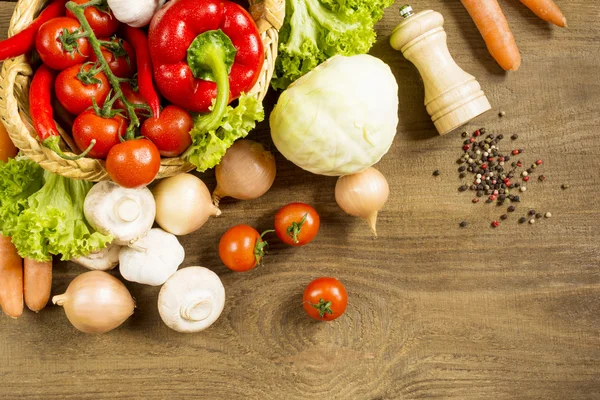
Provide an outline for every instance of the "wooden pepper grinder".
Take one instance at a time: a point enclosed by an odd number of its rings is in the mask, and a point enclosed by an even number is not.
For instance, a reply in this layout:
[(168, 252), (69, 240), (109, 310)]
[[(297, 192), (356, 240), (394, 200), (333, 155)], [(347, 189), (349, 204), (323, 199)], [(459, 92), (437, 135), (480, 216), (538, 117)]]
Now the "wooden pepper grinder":
[(441, 136), (465, 124), (474, 118), (491, 109), (491, 106), (480, 85), (474, 77), (461, 69), (454, 61), (448, 49), (446, 40), (447, 36), (443, 28), (444, 18), (440, 13), (430, 10), (425, 11), (415, 14), (410, 6), (403, 6), (400, 11), (404, 21), (395, 28), (390, 39), (391, 46), (397, 50), (401, 50), (405, 57), (415, 65), (421, 74), (425, 87), (425, 106)]

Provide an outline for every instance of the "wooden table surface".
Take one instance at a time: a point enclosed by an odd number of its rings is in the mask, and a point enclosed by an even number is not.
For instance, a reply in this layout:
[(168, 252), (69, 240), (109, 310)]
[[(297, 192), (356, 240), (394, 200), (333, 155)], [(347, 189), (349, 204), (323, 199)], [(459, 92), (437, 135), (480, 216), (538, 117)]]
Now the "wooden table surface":
[[(515, 0), (501, 1), (524, 57), (520, 71), (505, 75), (491, 59), (475, 27), (458, 0), (418, 0), (412, 5), (418, 10), (431, 8), (444, 13), (450, 49), (458, 64), (478, 78), (495, 109), (468, 127), (469, 131), (484, 125), (491, 133), (520, 136), (516, 146), (526, 149), (525, 163), (542, 158), (546, 183), (532, 182), (516, 212), (496, 230), (488, 225), (505, 210), (485, 203), (471, 204), (471, 195), (458, 193), (457, 160), (463, 140), (457, 133), (438, 138), (423, 106), (422, 84), (415, 68), (387, 45), (390, 32), (398, 22), (398, 3), (391, 7), (378, 27), (379, 40), (371, 52), (391, 66), (400, 86), (400, 123), (394, 146), (377, 167), (388, 177), (392, 195), (379, 220), (379, 239), (373, 240), (364, 222), (344, 215), (334, 203), (335, 178), (307, 174), (277, 155), (278, 177), (272, 190), (261, 199), (249, 202), (224, 201), (222, 218), (211, 220), (201, 231), (181, 239), (188, 254), (183, 266), (203, 265), (212, 269), (221, 276), (227, 291), (226, 309), (215, 325), (201, 334), (182, 335), (162, 324), (156, 308), (158, 288), (127, 283), (139, 306), (134, 316), (119, 329), (103, 336), (88, 336), (73, 329), (60, 308), (52, 306), (37, 315), (27, 311), (19, 321), (0, 316), (0, 398), (32, 398), (109, 399), (120, 398), (165, 399), (188, 398), (233, 399), (600, 399), (600, 133), (600, 4), (587, 0), (558, 0), (568, 18), (569, 28), (563, 30), (546, 25)], [(220, 262), (216, 250), (220, 235), (230, 226), (242, 222), (267, 230), (277, 209), (292, 200), (312, 203), (322, 215), (322, 229), (316, 241), (304, 249), (291, 249), (274, 242), (264, 266), (243, 274), (230, 273)], [(331, 323), (314, 323), (305, 316), (300, 303), (303, 289), (310, 280), (322, 275), (339, 277), (348, 289), (350, 302), (346, 315)], [(83, 269), (72, 264), (57, 264), (52, 294), (60, 294)], [(531, 207), (554, 215), (533, 225), (516, 223)], [(0, 2), (0, 31), (6, 32), (15, 3)], [(253, 137), (269, 143), (268, 125), (263, 123)], [(213, 173), (201, 177), (214, 188)], [(462, 219), (471, 222), (467, 229), (458, 228)], [(431, 177), (436, 168), (442, 176)]]

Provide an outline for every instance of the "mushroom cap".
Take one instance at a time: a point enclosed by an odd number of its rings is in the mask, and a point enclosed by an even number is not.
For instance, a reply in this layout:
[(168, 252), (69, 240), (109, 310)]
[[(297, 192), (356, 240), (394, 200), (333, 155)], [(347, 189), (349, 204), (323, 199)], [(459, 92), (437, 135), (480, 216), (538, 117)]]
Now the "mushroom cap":
[(70, 260), (90, 270), (108, 271), (113, 269), (119, 264), (119, 253), (121, 249), (121, 246), (110, 244), (105, 248), (97, 252), (91, 253), (88, 255)]
[(123, 247), (119, 254), (120, 270), (121, 274), (125, 280), (153, 286), (158, 286), (163, 284), (171, 276), (175, 273), (185, 258), (185, 251), (175, 236), (158, 228), (152, 229), (145, 237), (140, 239), (131, 247)]
[(152, 227), (156, 213), (156, 208), (154, 198), (150, 190), (146, 188), (136, 189), (130, 189), (124, 188), (111, 181), (102, 181), (93, 186), (87, 195), (84, 204), (84, 210), (85, 218), (92, 227), (100, 233), (114, 236), (113, 243), (117, 245), (128, 245), (145, 236)]
[(170, 277), (160, 290), (158, 301), (159, 313), (164, 323), (172, 329), (184, 333), (199, 332), (211, 326), (219, 317), (224, 307), (225, 299), (225, 290), (220, 278), (212, 271), (203, 267), (188, 267), (178, 271)]

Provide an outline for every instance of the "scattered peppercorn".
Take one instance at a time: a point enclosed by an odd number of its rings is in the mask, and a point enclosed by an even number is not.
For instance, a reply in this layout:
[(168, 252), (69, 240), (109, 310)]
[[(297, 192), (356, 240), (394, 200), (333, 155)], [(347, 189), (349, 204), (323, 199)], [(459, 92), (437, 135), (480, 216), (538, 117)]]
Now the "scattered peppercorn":
[(508, 219), (508, 215), (506, 214), (504, 214), (500, 217), (503, 221), (504, 220)]
[(512, 213), (513, 212), (516, 210), (516, 207), (512, 205), (508, 207), (507, 211)]
[(543, 162), (544, 161), (540, 159), (536, 161), (536, 165), (541, 165)]
[(552, 216), (553, 215), (549, 212), (548, 211), (545, 215), (545, 218), (551, 218)]
[(468, 222), (467, 221), (463, 221), (460, 223), (460, 227), (463, 228), (467, 227), (468, 226)]
[(523, 186), (520, 188), (521, 193), (522, 192), (523, 192), (527, 191), (527, 187)]
[(523, 179), (523, 181), (527, 182), (531, 179), (530, 178), (529, 176), (525, 176)]
[(496, 228), (497, 227), (501, 224), (500, 223), (499, 221), (493, 221), (492, 223), (492, 227)]
[(538, 219), (544, 218), (542, 217), (544, 216), (540, 213), (538, 213), (534, 216)]
[(457, 189), (461, 192), (463, 192), (467, 190), (468, 188), (468, 186), (464, 185), (461, 186)]
[(540, 175), (538, 178), (539, 181), (543, 182), (547, 179), (545, 175)]
[(472, 199), (473, 204), (474, 203), (478, 203), (480, 201), (479, 198), (476, 197)]
[(567, 189), (571, 186), (568, 184), (563, 184), (561, 187), (563, 190)]
[(521, 224), (525, 223), (527, 220), (525, 217), (521, 217), (518, 222)]
[(511, 137), (512, 140), (516, 140), (520, 137), (516, 134), (515, 134), (511, 136)]
[(463, 131), (461, 135), (464, 139), (465, 138), (469, 135), (468, 134), (465, 130), (464, 133)]
[(529, 222), (530, 224), (534, 224), (535, 223), (535, 219), (530, 219)]
[(435, 170), (433, 173), (433, 176), (437, 176), (436, 177), (440, 175), (441, 174), (439, 170)]
[(506, 114), (506, 112), (504, 111), (500, 111), (499, 113), (499, 117), (504, 117)]
[(528, 215), (532, 216), (536, 214), (536, 211), (534, 209), (530, 209), (532, 210), (529, 210)]

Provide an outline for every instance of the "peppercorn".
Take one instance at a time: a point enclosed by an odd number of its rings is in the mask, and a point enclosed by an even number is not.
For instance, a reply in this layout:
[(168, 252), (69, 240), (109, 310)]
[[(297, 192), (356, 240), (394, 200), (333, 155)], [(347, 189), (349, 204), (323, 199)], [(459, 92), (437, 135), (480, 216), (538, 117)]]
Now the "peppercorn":
[(473, 198), (472, 201), (472, 203), (478, 203), (480, 201), (479, 198), (475, 197), (477, 198)]
[(534, 224), (535, 223), (535, 219), (530, 219), (529, 222), (530, 224)]
[(463, 185), (461, 186), (460, 186), (458, 190), (461, 192), (463, 192), (467, 190), (468, 188), (468, 186), (467, 185)]
[(492, 227), (496, 228), (497, 227), (501, 224), (500, 223), (499, 221), (493, 221), (492, 223)]
[(553, 215), (549, 212), (548, 211), (545, 215), (545, 218), (551, 218), (552, 216)]
[(534, 216), (538, 219), (544, 218), (542, 217), (544, 216), (540, 213), (538, 213)]
[(467, 167), (463, 165), (464, 166), (459, 167), (458, 171), (460, 172), (464, 172), (467, 168)]
[(506, 214), (502, 214), (500, 218), (503, 220), (504, 220), (508, 219), (508, 215)]
[(522, 224), (526, 222), (528, 220), (524, 217), (521, 217), (518, 222)]
[(531, 177), (527, 176), (523, 178), (523, 181), (528, 182), (530, 178)]
[(504, 117), (506, 114), (506, 112), (504, 111), (500, 111), (499, 113), (499, 117)]
[(461, 136), (464, 138), (468, 136), (468, 134), (465, 130), (464, 132), (462, 132)]
[(516, 140), (520, 137), (516, 134), (515, 134), (511, 136), (511, 137), (512, 140)]
[(541, 165), (543, 162), (544, 161), (540, 159), (536, 161), (536, 165)]
[(466, 176), (466, 174), (464, 173), (460, 173), (459, 176), (460, 179), (464, 179)]
[(440, 171), (439, 170), (435, 170), (433, 173), (433, 176), (437, 176), (436, 177), (440, 175)]
[(563, 190), (567, 189), (571, 186), (568, 184), (563, 184), (561, 187)]
[(516, 209), (516, 207), (512, 205), (510, 206), (509, 206), (507, 211), (510, 212), (514, 212)]
[(543, 182), (547, 179), (545, 175), (541, 175), (538, 177), (539, 181)]
[(463, 228), (467, 227), (468, 226), (468, 222), (467, 221), (463, 221), (460, 223), (460, 227)]
[(530, 209), (532, 210), (529, 210), (528, 215), (532, 216), (536, 214), (536, 211), (534, 209)]

